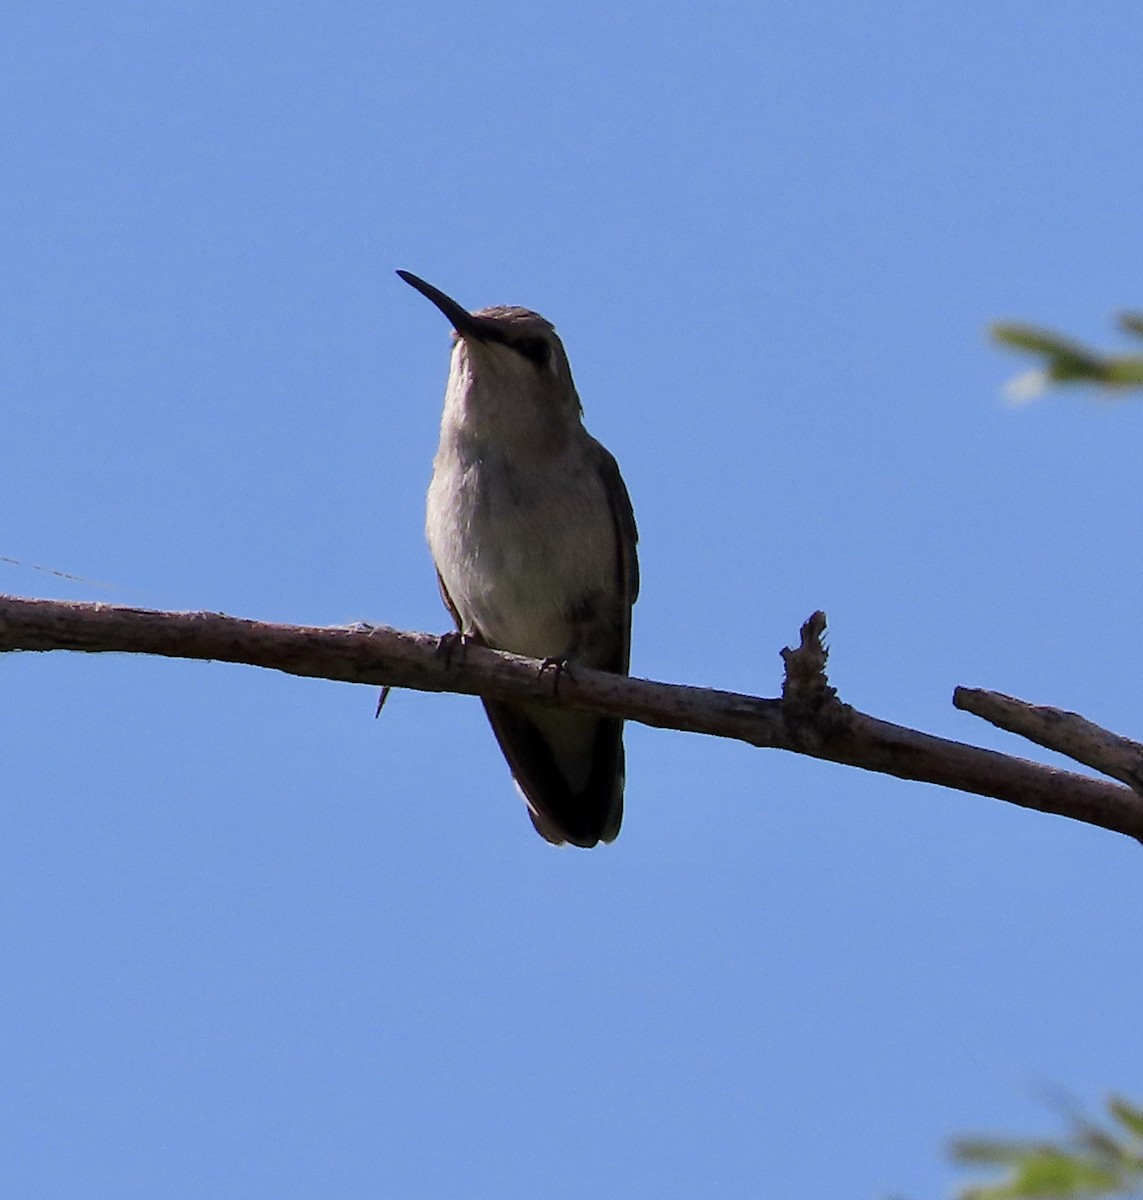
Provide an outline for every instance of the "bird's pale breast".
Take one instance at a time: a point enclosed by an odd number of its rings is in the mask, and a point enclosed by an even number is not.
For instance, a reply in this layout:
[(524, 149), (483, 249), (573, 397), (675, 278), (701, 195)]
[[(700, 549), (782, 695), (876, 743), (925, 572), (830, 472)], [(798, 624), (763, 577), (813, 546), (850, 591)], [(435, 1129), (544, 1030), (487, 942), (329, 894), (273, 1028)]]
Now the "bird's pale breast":
[[(434, 560), (467, 632), (477, 632), (493, 646), (538, 658), (568, 653), (573, 613), (598, 605), (607, 610), (615, 604), (617, 560), (616, 533), (607, 495), (599, 475), (582, 455), (564, 454), (536, 468), (522, 468), (506, 460), (487, 456), (463, 461), (453, 448), (442, 447), (428, 498), (427, 532)], [(452, 455), (454, 460), (442, 464), (441, 457)]]

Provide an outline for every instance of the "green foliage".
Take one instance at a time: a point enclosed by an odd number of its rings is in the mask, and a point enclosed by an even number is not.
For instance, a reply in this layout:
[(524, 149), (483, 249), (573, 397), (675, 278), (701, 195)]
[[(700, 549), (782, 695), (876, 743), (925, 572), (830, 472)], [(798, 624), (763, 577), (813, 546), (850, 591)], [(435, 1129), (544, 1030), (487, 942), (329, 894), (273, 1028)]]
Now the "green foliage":
[[(1115, 390), (1143, 387), (1143, 354), (1110, 354), (1094, 350), (1054, 332), (1014, 322), (996, 322), (990, 328), (991, 337), (1002, 345), (1038, 356), (1042, 361), (1041, 367), (1013, 381), (1008, 390), (1019, 398), (1028, 398), (1038, 394), (1051, 384), (1072, 383), (1091, 384)], [(1119, 318), (1120, 327), (1127, 333), (1143, 337), (1143, 313), (1124, 313)]]
[(959, 1200), (1093, 1200), (1104, 1197), (1143, 1197), (1143, 1109), (1113, 1095), (1108, 1102), (1109, 1122), (1101, 1126), (1080, 1117), (1072, 1117), (1069, 1135), (1055, 1142), (974, 1138), (957, 1141), (951, 1151), (955, 1160), (969, 1165), (999, 1169), (1003, 1176), (997, 1183), (969, 1186), (959, 1191)]

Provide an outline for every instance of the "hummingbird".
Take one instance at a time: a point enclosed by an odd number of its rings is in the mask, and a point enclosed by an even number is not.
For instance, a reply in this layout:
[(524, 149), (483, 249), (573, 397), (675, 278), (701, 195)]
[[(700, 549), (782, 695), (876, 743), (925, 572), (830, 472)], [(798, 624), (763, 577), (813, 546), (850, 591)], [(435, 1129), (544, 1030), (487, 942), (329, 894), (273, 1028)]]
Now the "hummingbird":
[[(638, 592), (637, 531), (631, 502), (614, 457), (586, 431), (566, 351), (552, 324), (533, 310), (502, 305), (470, 312), (431, 284), (403, 269), (396, 274), (437, 306), (455, 330), (439, 440), (426, 507), (426, 532), (442, 596), (462, 639), (542, 660), (572, 673), (576, 664), (621, 674), (629, 673), (631, 610)], [(534, 702), (484, 701), (486, 714), (537, 832), (549, 842), (589, 848), (616, 839), (622, 819), (625, 766), (622, 721)]]

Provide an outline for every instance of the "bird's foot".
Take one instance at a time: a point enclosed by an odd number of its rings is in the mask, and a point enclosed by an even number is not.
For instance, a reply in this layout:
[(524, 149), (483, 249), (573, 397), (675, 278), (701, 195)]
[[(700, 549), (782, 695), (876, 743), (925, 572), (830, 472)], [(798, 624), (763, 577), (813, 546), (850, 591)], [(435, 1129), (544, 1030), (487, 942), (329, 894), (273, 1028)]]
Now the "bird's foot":
[(444, 658), (446, 669), (451, 666), (454, 655), (459, 653), (461, 662), (463, 662), (469, 641), (475, 640), (463, 633), (458, 631), (450, 631), (440, 636), (436, 651), (437, 655)]
[(539, 676), (543, 676), (545, 672), (549, 670), (553, 671), (553, 696), (558, 699), (559, 693), (559, 685), (561, 678), (566, 675), (569, 680), (575, 681), (569, 657), (565, 655), (549, 656), (542, 661), (539, 671)]

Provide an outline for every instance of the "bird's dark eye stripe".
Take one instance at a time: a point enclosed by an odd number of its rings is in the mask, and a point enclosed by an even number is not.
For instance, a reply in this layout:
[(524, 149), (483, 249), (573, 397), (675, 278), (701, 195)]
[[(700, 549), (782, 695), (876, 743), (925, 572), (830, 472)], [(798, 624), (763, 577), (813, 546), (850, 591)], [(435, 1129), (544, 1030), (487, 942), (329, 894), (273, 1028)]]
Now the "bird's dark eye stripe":
[(549, 365), (551, 355), (551, 348), (547, 340), (541, 337), (529, 337), (516, 340), (513, 344), (515, 349), (530, 361), (541, 367)]

